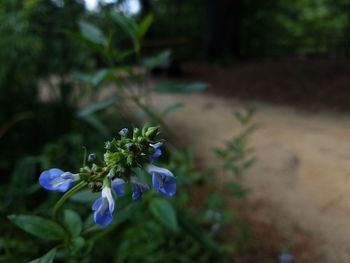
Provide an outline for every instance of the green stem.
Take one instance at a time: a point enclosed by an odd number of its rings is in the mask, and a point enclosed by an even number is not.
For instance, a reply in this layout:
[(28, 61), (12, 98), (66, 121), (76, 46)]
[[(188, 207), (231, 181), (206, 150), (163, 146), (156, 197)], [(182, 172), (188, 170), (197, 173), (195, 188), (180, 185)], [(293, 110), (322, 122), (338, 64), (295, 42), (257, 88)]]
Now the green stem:
[(81, 181), (64, 194), (57, 202), (54, 207), (52, 213), (53, 218), (56, 219), (57, 219), (57, 215), (59, 210), (64, 203), (65, 203), (67, 199), (73, 195), (73, 194), (81, 189), (86, 186), (87, 183), (85, 181)]
[(83, 157), (83, 167), (87, 166), (86, 165), (87, 155), (87, 149), (84, 145), (83, 148), (84, 152)]

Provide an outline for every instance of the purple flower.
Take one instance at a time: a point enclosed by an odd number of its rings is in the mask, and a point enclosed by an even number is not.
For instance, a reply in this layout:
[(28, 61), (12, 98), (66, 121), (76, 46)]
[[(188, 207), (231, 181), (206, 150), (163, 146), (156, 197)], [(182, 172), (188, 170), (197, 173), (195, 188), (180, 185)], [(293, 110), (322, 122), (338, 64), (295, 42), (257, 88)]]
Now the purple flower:
[(125, 182), (124, 180), (119, 178), (115, 178), (112, 182), (112, 187), (117, 196), (122, 196), (125, 192), (125, 190), (120, 186), (122, 186), (126, 183)]
[(139, 200), (144, 192), (147, 192), (149, 190), (149, 186), (146, 184), (142, 182), (136, 177), (132, 177), (131, 179), (132, 187), (132, 199), (135, 200)]
[(128, 132), (128, 129), (126, 128), (124, 128), (120, 130), (119, 133), (121, 136), (125, 136)]
[(159, 192), (166, 196), (173, 196), (176, 192), (176, 181), (174, 176), (170, 170), (164, 168), (158, 167), (152, 164), (148, 164), (145, 168), (146, 171), (152, 175), (152, 181), (153, 187), (156, 192)]
[(157, 158), (162, 155), (162, 152), (160, 148), (163, 145), (161, 144), (163, 143), (159, 142), (154, 144), (148, 144), (154, 149), (154, 153), (152, 153), (149, 157), (152, 162), (155, 158)]
[(57, 168), (51, 168), (53, 169), (46, 170), (41, 173), (39, 179), (39, 184), (46, 189), (49, 190), (57, 191), (62, 192), (66, 192), (71, 186), (73, 181), (75, 181), (79, 180), (79, 175), (77, 174), (73, 174), (70, 172), (65, 172)]
[(114, 210), (114, 204), (115, 206), (114, 200), (112, 196), (111, 188), (109, 187), (103, 187), (101, 197), (96, 200), (93, 204), (92, 207), (93, 212), (94, 210), (94, 219), (95, 223), (100, 225), (102, 226), (106, 226), (112, 222), (112, 214)]
[(124, 194), (124, 190), (122, 187), (125, 183), (125, 181), (119, 178), (115, 178), (112, 182), (111, 186), (112, 187), (104, 186), (102, 190), (101, 197), (96, 200), (93, 204), (92, 207), (93, 212), (94, 210), (94, 219), (95, 223), (100, 225), (102, 226), (106, 226), (112, 222), (114, 207), (115, 203), (112, 194), (111, 187), (115, 191), (116, 196), (120, 196)]
[(87, 160), (90, 162), (94, 161), (96, 157), (95, 153), (90, 153), (88, 156)]

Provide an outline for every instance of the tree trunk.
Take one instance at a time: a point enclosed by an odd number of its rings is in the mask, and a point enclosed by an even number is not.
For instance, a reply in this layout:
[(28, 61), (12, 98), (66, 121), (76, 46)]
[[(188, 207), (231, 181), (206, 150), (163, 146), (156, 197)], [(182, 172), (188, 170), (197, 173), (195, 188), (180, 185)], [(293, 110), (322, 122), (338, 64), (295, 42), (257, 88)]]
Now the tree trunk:
[(240, 35), (242, 11), (242, 0), (203, 0), (203, 47), (206, 54), (210, 57), (214, 57), (233, 56), (239, 58), (241, 53), (240, 50)]

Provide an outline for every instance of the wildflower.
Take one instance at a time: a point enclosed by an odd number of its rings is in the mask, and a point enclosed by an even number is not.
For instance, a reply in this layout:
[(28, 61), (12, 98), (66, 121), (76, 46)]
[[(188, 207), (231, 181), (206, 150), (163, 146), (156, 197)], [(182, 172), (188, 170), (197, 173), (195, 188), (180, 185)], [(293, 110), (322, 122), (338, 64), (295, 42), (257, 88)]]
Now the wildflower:
[(79, 176), (78, 174), (74, 174), (70, 172), (65, 172), (57, 168), (51, 168), (53, 169), (46, 170), (41, 173), (39, 179), (39, 184), (43, 187), (48, 190), (52, 190), (56, 191), (63, 192), (67, 191), (71, 186), (72, 182), (75, 181), (79, 180)]
[(124, 128), (120, 130), (119, 133), (121, 136), (125, 136), (128, 132), (128, 129), (126, 128)]
[(90, 162), (94, 161), (96, 157), (95, 153), (90, 153), (88, 156), (87, 160)]
[(128, 143), (125, 145), (127, 149), (130, 149), (133, 145), (133, 143)]
[(103, 186), (101, 197), (96, 200), (93, 204), (92, 207), (93, 212), (94, 210), (94, 219), (95, 223), (100, 225), (102, 226), (106, 226), (111, 223), (112, 219), (112, 214), (114, 210), (114, 200), (112, 196), (111, 188), (107, 186), (105, 186), (104, 188)]
[(122, 186), (126, 183), (125, 182), (123, 179), (117, 178), (112, 181), (112, 187), (117, 196), (120, 196), (124, 194), (125, 192), (125, 190), (120, 186)]
[(142, 182), (136, 177), (132, 177), (131, 179), (132, 185), (132, 199), (135, 200), (139, 200), (144, 192), (147, 192), (149, 190), (149, 186), (146, 184)]
[(106, 226), (111, 223), (112, 219), (112, 215), (114, 210), (114, 200), (112, 194), (111, 187), (115, 191), (116, 196), (120, 196), (124, 194), (124, 189), (121, 187), (125, 184), (124, 180), (119, 178), (115, 178), (112, 182), (111, 186), (107, 186), (110, 185), (110, 179), (106, 179), (107, 183), (104, 183), (104, 188), (103, 186), (101, 197), (96, 200), (93, 204), (92, 206), (92, 210), (95, 211), (94, 214), (94, 222), (102, 226)]
[(146, 171), (152, 175), (152, 181), (153, 187), (156, 192), (159, 192), (166, 196), (173, 196), (176, 192), (176, 181), (172, 172), (165, 168), (158, 167), (152, 164), (148, 164), (145, 168)]
[(155, 158), (157, 158), (162, 155), (162, 152), (160, 148), (163, 145), (161, 144), (163, 143), (159, 142), (155, 144), (148, 144), (154, 149), (154, 153), (149, 156), (151, 157), (149, 157), (152, 162)]

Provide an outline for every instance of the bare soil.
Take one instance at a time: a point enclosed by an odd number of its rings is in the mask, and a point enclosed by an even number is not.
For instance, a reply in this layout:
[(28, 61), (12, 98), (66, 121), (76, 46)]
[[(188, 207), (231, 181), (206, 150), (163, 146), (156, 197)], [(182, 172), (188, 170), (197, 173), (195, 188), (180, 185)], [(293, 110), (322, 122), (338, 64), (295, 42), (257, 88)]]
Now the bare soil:
[[(279, 247), (291, 246), (296, 257), (296, 262), (330, 262), (341, 263), (350, 262), (350, 114), (344, 112), (350, 109), (349, 101), (350, 76), (347, 72), (348, 63), (344, 62), (328, 67), (338, 78), (329, 79), (325, 64), (323, 69), (316, 68), (317, 73), (302, 81), (305, 86), (296, 92), (298, 72), (311, 70), (310, 66), (303, 69), (299, 68), (285, 75), (283, 67), (293, 68), (293, 64), (287, 67), (284, 61), (279, 67), (273, 62), (276, 71), (272, 72), (259, 63), (232, 67), (222, 71), (210, 71), (207, 66), (189, 67), (191, 78), (203, 79), (204, 68), (206, 68), (204, 79), (209, 80), (213, 86), (211, 94), (173, 95), (152, 95), (153, 102), (159, 108), (163, 108), (172, 103), (179, 101), (185, 102), (186, 106), (172, 113), (167, 117), (166, 122), (178, 137), (177, 144), (191, 146), (202, 163), (211, 164), (219, 161), (212, 153), (212, 148), (221, 145), (240, 131), (240, 126), (231, 112), (242, 107), (242, 100), (237, 100), (237, 97), (260, 104), (260, 109), (254, 120), (261, 125), (252, 137), (251, 144), (255, 150), (257, 162), (244, 176), (243, 183), (250, 191), (245, 202), (245, 212), (252, 221), (254, 230), (267, 238), (262, 240), (268, 246)], [(322, 79), (314, 80), (315, 76), (320, 74)], [(267, 88), (260, 92), (255, 92), (263, 87)], [(271, 95), (272, 90), (280, 96)], [(242, 95), (245, 91), (244, 86), (249, 95)], [(285, 95), (284, 90), (288, 93), (297, 95)], [(311, 95), (313, 87), (315, 98)], [(223, 86), (233, 87), (227, 90)], [(320, 87), (321, 92), (315, 91)], [(270, 91), (265, 90), (271, 86)], [(335, 95), (331, 91), (337, 91)]]
[(255, 100), (269, 102), (279, 105), (288, 105), (311, 111), (328, 110), (339, 112), (350, 111), (350, 59), (318, 59), (296, 58), (284, 58), (282, 59), (268, 59), (242, 62), (230, 65), (188, 63), (183, 66), (184, 77), (193, 80), (204, 81), (212, 85), (208, 92), (216, 95), (233, 97), (249, 101)]

